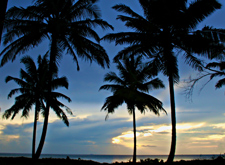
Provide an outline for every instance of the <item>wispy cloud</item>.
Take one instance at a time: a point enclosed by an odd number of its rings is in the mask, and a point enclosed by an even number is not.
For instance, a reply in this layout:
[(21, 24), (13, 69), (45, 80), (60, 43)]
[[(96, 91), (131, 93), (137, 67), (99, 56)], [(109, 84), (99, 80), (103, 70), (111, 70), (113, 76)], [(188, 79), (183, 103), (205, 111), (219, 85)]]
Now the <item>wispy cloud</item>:
[[(185, 153), (192, 153), (192, 149), (195, 148), (214, 148), (219, 145), (214, 144), (214, 142), (222, 139), (225, 138), (225, 135), (221, 135), (216, 130), (212, 130), (216, 128), (215, 127), (214, 125), (207, 125), (207, 123), (177, 123), (178, 142), (179, 146), (178, 145), (178, 150), (180, 154)], [(160, 152), (162, 151), (161, 149), (166, 147), (169, 146), (170, 141), (171, 137), (171, 125), (165, 124), (153, 124), (148, 126), (149, 125), (141, 126), (137, 127), (137, 141), (139, 149), (142, 150), (141, 148), (152, 147), (156, 148), (155, 151), (160, 148)], [(119, 135), (115, 137), (112, 138), (112, 143), (123, 145), (123, 146), (133, 148), (133, 136), (132, 127), (130, 131), (123, 132)], [(214, 131), (216, 135), (211, 135), (212, 131)], [(203, 153), (205, 153), (204, 150), (199, 149)], [(187, 146), (186, 149), (182, 149), (186, 147), (183, 146)]]
[[(109, 120), (105, 121), (104, 118), (100, 121), (98, 117), (92, 116), (77, 117), (75, 116), (70, 119), (70, 127), (66, 127), (63, 122), (59, 120), (55, 120), (49, 124), (46, 140), (43, 152), (46, 153), (72, 153), (76, 154), (89, 153), (96, 153), (96, 151), (100, 154), (115, 154), (118, 149), (120, 149), (120, 154), (131, 154), (133, 149), (133, 132), (132, 123), (129, 116), (126, 118), (115, 118), (112, 116)], [(215, 153), (219, 151), (220, 144), (225, 140), (225, 130), (224, 123), (218, 123), (216, 124), (204, 122), (183, 122), (181, 123), (177, 123), (177, 154), (193, 153), (210, 153), (209, 150), (213, 149)], [(158, 117), (154, 118), (145, 116), (143, 118), (138, 120), (137, 133), (137, 139), (138, 153), (143, 154), (147, 152), (150, 147), (151, 149), (151, 154), (167, 154), (170, 146), (171, 132), (171, 124), (161, 123), (155, 124), (157, 120), (161, 121)], [(30, 152), (31, 148), (33, 123), (27, 123), (25, 124), (21, 124), (1, 125), (0, 130), (0, 147), (6, 152), (16, 152), (18, 147), (18, 152)], [(43, 123), (38, 121), (38, 138), (39, 140)], [(155, 123), (148, 123), (149, 119)], [(13, 148), (15, 150), (9, 150)]]

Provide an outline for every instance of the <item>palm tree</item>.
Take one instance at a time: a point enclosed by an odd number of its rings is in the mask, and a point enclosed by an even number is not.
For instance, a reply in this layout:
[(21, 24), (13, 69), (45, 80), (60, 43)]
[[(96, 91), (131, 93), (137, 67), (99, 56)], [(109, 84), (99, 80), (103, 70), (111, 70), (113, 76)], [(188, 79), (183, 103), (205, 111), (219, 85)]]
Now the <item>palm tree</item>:
[(140, 57), (128, 59), (123, 60), (123, 64), (119, 61), (117, 61), (117, 68), (119, 71), (119, 77), (116, 73), (112, 72), (105, 74), (104, 81), (114, 82), (114, 84), (107, 84), (100, 87), (100, 90), (111, 90), (113, 93), (113, 95), (106, 98), (104, 105), (102, 106), (102, 110), (107, 111), (106, 120), (109, 113), (114, 113), (116, 108), (124, 103), (128, 104), (127, 105), (128, 112), (130, 115), (133, 114), (133, 125), (134, 141), (133, 162), (136, 163), (136, 131), (135, 110), (136, 107), (141, 113), (143, 113), (148, 110), (153, 112), (154, 114), (159, 115), (159, 111), (161, 110), (165, 111), (162, 106), (162, 102), (152, 96), (148, 94), (149, 90), (156, 89), (164, 87), (162, 81), (157, 78), (153, 79), (154, 73), (152, 69), (146, 64), (142, 64), (141, 57), (142, 56), (138, 56)]
[(210, 39), (206, 38), (201, 32), (195, 30), (197, 25), (217, 9), (221, 8), (221, 4), (216, 0), (198, 0), (191, 2), (184, 0), (138, 0), (144, 12), (144, 16), (140, 15), (124, 4), (116, 5), (113, 8), (118, 11), (127, 14), (125, 15), (120, 15), (116, 18), (123, 21), (127, 27), (134, 30), (131, 32), (122, 32), (113, 34), (109, 34), (102, 38), (105, 40), (112, 41), (116, 41), (116, 44), (128, 44), (129, 46), (120, 51), (114, 59), (115, 60), (128, 56), (138, 54), (136, 55), (142, 54), (150, 59), (150, 63), (154, 66), (156, 70), (160, 71), (169, 78), (171, 112), (172, 128), (172, 138), (170, 154), (167, 161), (172, 162), (174, 158), (176, 143), (176, 124), (174, 88), (174, 83), (179, 83), (179, 77), (177, 61), (177, 55), (183, 54), (186, 63), (198, 70), (203, 70), (202, 61), (195, 57), (193, 53), (211, 56), (208, 52), (216, 52), (217, 48), (221, 51), (221, 45), (218, 45), (216, 49)]
[[(46, 109), (45, 103), (48, 95), (50, 95), (51, 99), (51, 107), (55, 112), (59, 118), (63, 120), (66, 125), (69, 126), (69, 122), (65, 113), (62, 108), (64, 107), (68, 113), (72, 115), (72, 111), (66, 106), (64, 104), (57, 100), (57, 98), (63, 98), (70, 102), (71, 100), (70, 98), (58, 92), (54, 92), (48, 93), (47, 86), (48, 86), (49, 68), (47, 57), (47, 52), (44, 57), (38, 56), (38, 69), (33, 61), (30, 56), (26, 56), (21, 59), (21, 63), (25, 64), (26, 72), (22, 68), (20, 71), (20, 78), (17, 78), (9, 76), (6, 77), (6, 82), (13, 81), (17, 83), (21, 87), (11, 90), (7, 98), (11, 98), (15, 93), (22, 93), (15, 98), (15, 103), (7, 110), (3, 113), (3, 118), (7, 119), (11, 117), (12, 121), (16, 115), (21, 111), (22, 111), (21, 117), (28, 117), (33, 105), (35, 105), (34, 127), (33, 132), (32, 157), (34, 160), (35, 156), (35, 151), (36, 133), (36, 129), (38, 117), (39, 112), (42, 111), (43, 116), (45, 117)], [(66, 77), (57, 78), (57, 74), (58, 70), (55, 67), (52, 82), (52, 91), (59, 87), (63, 87), (68, 88), (68, 82)]]
[(3, 27), (3, 22), (5, 18), (6, 9), (7, 9), (8, 0), (1, 0), (0, 3), (0, 45), (1, 43), (1, 39)]
[[(31, 48), (37, 47), (44, 39), (49, 39), (49, 48), (50, 54), (49, 71), (51, 73), (56, 63), (58, 64), (64, 53), (70, 54), (77, 65), (77, 70), (79, 70), (78, 57), (91, 62), (94, 61), (104, 68), (105, 66), (109, 67), (109, 58), (104, 48), (99, 44), (100, 40), (99, 36), (93, 29), (94, 27), (99, 26), (103, 29), (110, 28), (114, 28), (99, 17), (101, 17), (98, 7), (96, 5), (97, 0), (35, 0), (34, 5), (23, 8), (13, 7), (7, 11), (4, 26), (7, 32), (5, 33), (3, 43), (6, 46), (0, 54), (2, 56), (1, 63), (1, 67), (10, 60), (14, 60), (18, 54), (24, 53)], [(36, 154), (40, 155), (42, 149), (44, 144), (47, 128), (48, 119), (50, 103), (50, 97), (47, 99), (44, 125), (40, 143)], [(49, 93), (51, 93), (51, 75), (50, 73), (48, 88)]]

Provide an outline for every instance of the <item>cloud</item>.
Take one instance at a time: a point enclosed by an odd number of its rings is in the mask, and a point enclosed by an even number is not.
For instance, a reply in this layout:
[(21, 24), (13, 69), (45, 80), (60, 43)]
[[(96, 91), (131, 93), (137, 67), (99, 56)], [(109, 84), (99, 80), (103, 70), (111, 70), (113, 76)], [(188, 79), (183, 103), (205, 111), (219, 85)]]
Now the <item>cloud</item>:
[[(118, 116), (113, 115), (106, 121), (100, 116), (93, 115), (87, 116), (81, 117), (75, 116), (70, 118), (70, 125), (68, 128), (60, 119), (55, 119), (49, 124), (45, 144), (43, 149), (43, 153), (68, 154), (93, 154), (91, 153), (100, 154), (132, 154), (133, 146), (133, 129), (131, 119), (130, 121), (131, 116), (118, 118)], [(208, 152), (210, 148), (216, 151), (218, 151), (225, 138), (224, 134), (225, 128), (221, 122), (217, 124), (202, 122), (183, 122), (181, 123), (177, 123), (177, 154), (196, 153), (202, 152), (202, 154)], [(151, 147), (151, 154), (168, 154), (170, 146), (171, 134), (171, 124), (159, 123), (166, 121), (167, 116), (162, 117), (162, 119), (157, 117), (153, 118), (146, 115), (137, 120), (137, 138), (138, 154), (146, 154)], [(0, 125), (0, 146), (3, 152), (22, 152), (31, 153), (33, 123), (25, 123), (23, 124)], [(43, 123), (38, 121), (37, 144), (38, 144), (42, 129)], [(150, 120), (154, 123), (149, 123)]]
[(217, 129), (218, 128), (225, 129), (225, 123), (216, 123), (218, 124), (213, 124), (211, 125), (212, 127)]
[(140, 145), (140, 147), (146, 147), (150, 148), (152, 147), (156, 147), (158, 146), (150, 145)]
[[(128, 118), (123, 118), (111, 119), (107, 121), (104, 120), (94, 119), (94, 116), (90, 116), (86, 118), (74, 118), (70, 120), (70, 127), (66, 127), (62, 121), (56, 120), (49, 124), (45, 143), (43, 153), (78, 153), (76, 154), (85, 153), (98, 153), (96, 152), (104, 153), (111, 152), (108, 148), (111, 144), (112, 137), (116, 136), (122, 131), (127, 130), (130, 126), (130, 122), (127, 122)], [(33, 123), (19, 125), (19, 124), (1, 126), (0, 143), (1, 148), (2, 152), (28, 152), (29, 154), (31, 147), (32, 137)], [(38, 122), (38, 130), (37, 145), (41, 134), (42, 127), (42, 123)], [(21, 146), (26, 142), (27, 148), (22, 149), (22, 147)], [(9, 149), (14, 147), (22, 150), (15, 149), (10, 151)], [(6, 147), (6, 139), (11, 139), (8, 142)], [(18, 142), (15, 146), (15, 139)], [(30, 149), (27, 149), (29, 146)]]
[(18, 152), (28, 153), (31, 151), (31, 147), (32, 133), (29, 133), (31, 132), (27, 130), (30, 130), (32, 126), (31, 122), (30, 124), (24, 124), (18, 125), (20, 124), (15, 124), (3, 125), (3, 127), (0, 134), (0, 144), (1, 152), (12, 153), (20, 153)]
[[(171, 137), (171, 125), (169, 124), (146, 124), (143, 126), (138, 126), (137, 129), (137, 145), (140, 147), (139, 150), (144, 150), (141, 148), (152, 147), (156, 147), (157, 145), (158, 150), (159, 151), (155, 150), (156, 153), (160, 154), (164, 148), (168, 146), (169, 148), (170, 143), (169, 141)], [(196, 135), (195, 134), (195, 130), (203, 128), (205, 125), (205, 123), (177, 123), (177, 132), (181, 138), (182, 138), (184, 134), (191, 134), (191, 137)], [(121, 134), (113, 138), (112, 139), (112, 143), (117, 144), (119, 144), (129, 148), (133, 148), (133, 135), (132, 128), (131, 126), (130, 130), (122, 132)], [(190, 140), (189, 138), (185, 140)]]
[[(126, 131), (128, 132), (123, 132), (122, 135), (120, 135), (116, 137), (112, 138), (112, 143), (117, 144), (123, 143), (127, 140), (133, 139), (134, 137), (134, 135), (132, 131)], [(140, 134), (139, 132), (136, 132), (136, 133), (137, 138)]]

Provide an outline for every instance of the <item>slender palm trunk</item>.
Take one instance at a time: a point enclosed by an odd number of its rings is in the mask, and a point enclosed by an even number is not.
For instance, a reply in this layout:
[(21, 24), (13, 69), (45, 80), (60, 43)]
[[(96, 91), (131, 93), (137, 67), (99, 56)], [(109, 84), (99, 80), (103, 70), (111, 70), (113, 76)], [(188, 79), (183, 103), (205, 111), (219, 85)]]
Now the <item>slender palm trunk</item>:
[(57, 51), (57, 36), (53, 34), (52, 35), (51, 48), (50, 57), (49, 70), (49, 74), (48, 91), (48, 96), (46, 105), (45, 116), (44, 122), (42, 135), (41, 138), (38, 149), (37, 148), (36, 156), (37, 160), (39, 158), (43, 148), (46, 136), (48, 124), (49, 112), (50, 108), (51, 90), (51, 85), (53, 73), (53, 68), (55, 64), (55, 62)]
[(177, 71), (175, 66), (173, 65), (176, 65), (177, 61), (176, 57), (174, 57), (173, 52), (173, 47), (170, 34), (170, 30), (168, 27), (164, 27), (164, 41), (163, 45), (164, 49), (164, 55), (166, 63), (164, 64), (167, 70), (169, 81), (170, 98), (171, 112), (172, 133), (171, 146), (169, 155), (167, 161), (169, 163), (173, 162), (174, 156), (175, 156), (176, 142), (176, 117), (175, 104), (174, 85), (174, 74), (179, 71)]
[(136, 125), (135, 112), (135, 108), (133, 108), (133, 126), (134, 140), (134, 144), (133, 157), (133, 163), (136, 163)]
[(36, 138), (36, 134), (37, 120), (37, 113), (39, 109), (39, 108), (38, 104), (39, 106), (38, 101), (36, 101), (35, 113), (34, 120), (33, 136), (32, 151), (32, 159), (35, 159), (35, 148)]
[(173, 76), (170, 72), (169, 80), (170, 96), (171, 112), (172, 128), (172, 139), (171, 144), (170, 153), (167, 160), (168, 163), (173, 162), (174, 156), (175, 156), (176, 144), (176, 118), (175, 103), (174, 86), (174, 81)]
[(42, 133), (39, 145), (35, 155), (35, 159), (38, 159), (40, 157), (44, 144), (47, 131), (48, 123), (49, 111), (50, 110), (46, 108), (45, 116), (44, 121)]
[(0, 45), (1, 43), (1, 39), (3, 28), (3, 24), (5, 17), (5, 15), (7, 7), (8, 0), (1, 0), (0, 3)]

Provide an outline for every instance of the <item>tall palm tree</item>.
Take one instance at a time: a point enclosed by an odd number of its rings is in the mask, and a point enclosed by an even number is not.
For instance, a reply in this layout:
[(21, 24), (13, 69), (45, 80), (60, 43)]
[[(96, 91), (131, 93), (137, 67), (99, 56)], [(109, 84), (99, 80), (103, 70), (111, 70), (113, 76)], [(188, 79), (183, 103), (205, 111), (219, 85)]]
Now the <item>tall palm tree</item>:
[(153, 79), (155, 72), (147, 64), (143, 64), (141, 60), (141, 56), (136, 58), (132, 57), (133, 58), (123, 60), (123, 63), (117, 60), (117, 68), (119, 72), (119, 77), (115, 72), (111, 72), (105, 75), (104, 81), (114, 82), (114, 84), (107, 84), (100, 87), (100, 90), (111, 90), (113, 93), (113, 95), (106, 98), (104, 105), (102, 106), (102, 110), (107, 111), (106, 120), (109, 113), (114, 113), (115, 109), (124, 103), (128, 104), (127, 105), (128, 113), (133, 115), (133, 125), (134, 141), (133, 162), (136, 163), (136, 129), (135, 110), (136, 107), (141, 113), (143, 113), (148, 110), (153, 112), (154, 114), (159, 115), (160, 110), (164, 111), (162, 104), (163, 103), (156, 98), (148, 94), (149, 90), (156, 89), (164, 87), (162, 81), (157, 78)]
[[(104, 48), (99, 44), (100, 38), (93, 28), (99, 26), (103, 29), (110, 28), (114, 28), (105, 21), (101, 19), (100, 11), (96, 5), (97, 0), (35, 0), (34, 5), (23, 8), (13, 7), (7, 11), (4, 26), (7, 31), (4, 36), (3, 41), (6, 46), (0, 54), (2, 56), (1, 63), (2, 67), (7, 61), (15, 59), (17, 55), (25, 52), (31, 48), (37, 47), (44, 39), (49, 39), (49, 48), (50, 54), (49, 71), (52, 72), (52, 69), (56, 63), (58, 64), (64, 53), (70, 54), (77, 65), (77, 70), (79, 70), (78, 57), (91, 62), (94, 61), (104, 68), (105, 66), (109, 67), (109, 58)], [(40, 155), (42, 149), (44, 144), (47, 128), (50, 103), (50, 97), (47, 98), (45, 120), (42, 134), (40, 144), (37, 150), (37, 155)], [(48, 88), (49, 93), (51, 93), (51, 75), (50, 73)]]
[[(36, 133), (36, 129), (38, 117), (39, 112), (42, 111), (43, 116), (45, 117), (46, 106), (45, 105), (46, 99), (48, 95), (51, 95), (51, 107), (55, 112), (59, 118), (63, 120), (66, 125), (69, 126), (69, 122), (65, 113), (62, 108), (64, 107), (68, 113), (72, 115), (72, 111), (66, 106), (64, 104), (57, 100), (57, 98), (63, 98), (70, 102), (71, 100), (70, 98), (58, 92), (54, 92), (48, 93), (47, 86), (48, 86), (49, 68), (47, 57), (48, 53), (42, 58), (39, 54), (38, 59), (38, 69), (30, 56), (26, 56), (21, 59), (21, 63), (25, 64), (26, 72), (22, 68), (20, 71), (20, 78), (13, 77), (9, 76), (6, 77), (6, 82), (13, 81), (17, 83), (21, 87), (11, 90), (7, 98), (11, 98), (15, 93), (22, 93), (15, 98), (15, 103), (9, 109), (4, 112), (3, 117), (4, 118), (8, 119), (9, 117), (13, 120), (16, 115), (21, 111), (22, 111), (21, 117), (27, 118), (31, 109), (34, 104), (35, 106), (35, 111), (34, 122), (33, 135), (32, 154), (32, 158), (35, 158), (35, 151)], [(57, 74), (58, 70), (55, 67), (52, 82), (52, 89), (54, 90), (59, 87), (63, 87), (68, 88), (68, 82), (66, 77), (57, 78)]]
[(176, 143), (176, 121), (175, 108), (174, 87), (174, 83), (179, 83), (179, 77), (177, 61), (177, 55), (183, 54), (186, 63), (198, 70), (202, 70), (202, 62), (194, 56), (194, 53), (211, 56), (213, 54), (207, 52), (216, 52), (217, 48), (221, 50), (222, 45), (218, 45), (216, 49), (210, 39), (206, 39), (199, 31), (195, 31), (196, 26), (217, 9), (221, 9), (221, 4), (216, 0), (196, 0), (191, 2), (187, 0), (138, 0), (144, 12), (143, 16), (135, 12), (129, 7), (123, 4), (117, 5), (113, 7), (117, 11), (125, 13), (127, 15), (120, 15), (116, 18), (123, 21), (127, 27), (134, 30), (131, 32), (122, 32), (114, 34), (109, 34), (102, 38), (105, 40), (112, 41), (116, 41), (116, 44), (128, 44), (128, 46), (119, 52), (115, 58), (115, 60), (128, 56), (137, 54), (141, 54), (150, 58), (151, 65), (154, 65), (156, 70), (160, 71), (169, 78), (171, 112), (172, 128), (172, 138), (170, 154), (167, 161), (172, 162), (174, 158)]
[(3, 22), (5, 18), (6, 9), (7, 9), (8, 0), (1, 0), (0, 3), (0, 45), (1, 43), (1, 39), (3, 27)]

